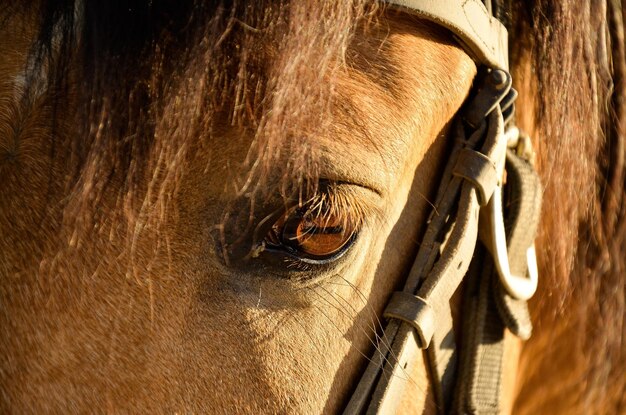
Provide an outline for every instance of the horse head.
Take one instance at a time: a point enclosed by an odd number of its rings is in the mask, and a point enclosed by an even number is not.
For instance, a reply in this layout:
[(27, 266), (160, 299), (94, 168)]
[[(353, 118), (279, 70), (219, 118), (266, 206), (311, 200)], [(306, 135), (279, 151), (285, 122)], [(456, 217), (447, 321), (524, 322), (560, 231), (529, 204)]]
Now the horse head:
[[(478, 289), (462, 276), (490, 266), (497, 276), (496, 227), (484, 218), (496, 189), (514, 181), (511, 167), (504, 173), (508, 131), (527, 131), (535, 148), (523, 162), (540, 173), (544, 203), (536, 247), (540, 283), (527, 312), (524, 294), (518, 300), (524, 325), (503, 324), (498, 339), (504, 357), (496, 379), (500, 410), (534, 414), (540, 408), (561, 413), (603, 412), (623, 401), (623, 273), (626, 227), (624, 192), (625, 67), (622, 4), (612, 0), (592, 9), (586, 2), (486, 2), (368, 1), (142, 2), (40, 1), (4, 5), (0, 11), (0, 264), (1, 378), (0, 408), (7, 412), (94, 412), (329, 413), (392, 408), (407, 413), (453, 412), (451, 389), (466, 389), (467, 378), (450, 376), (473, 368), (457, 357), (459, 368), (436, 365), (449, 361), (438, 329), (445, 323), (462, 348), (471, 343), (466, 294)], [(436, 311), (430, 337), (397, 307), (389, 311), (390, 297), (406, 288), (407, 277), (456, 256), (453, 219), (464, 217), (466, 203), (473, 242), (455, 268), (460, 279), (447, 296), (428, 300), (416, 294), (429, 280), (422, 275), (407, 299)], [(440, 188), (449, 181), (459, 188), (449, 201)], [(511, 104), (510, 81), (519, 92), (514, 118)], [(386, 393), (399, 379), (402, 393)], [(404, 342), (413, 346), (410, 358), (404, 358)], [(514, 148), (529, 142), (517, 133)], [(464, 157), (473, 168), (456, 167)], [(438, 4), (452, 5), (437, 15)], [(561, 310), (575, 310), (566, 320)], [(594, 329), (585, 339), (577, 333)]]

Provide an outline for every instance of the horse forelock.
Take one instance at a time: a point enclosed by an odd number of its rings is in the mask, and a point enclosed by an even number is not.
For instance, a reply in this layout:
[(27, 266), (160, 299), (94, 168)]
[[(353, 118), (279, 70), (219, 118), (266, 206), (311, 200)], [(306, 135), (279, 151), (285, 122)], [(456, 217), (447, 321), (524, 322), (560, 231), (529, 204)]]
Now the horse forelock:
[[(189, 161), (198, 152), (211, 153), (212, 160), (221, 157), (213, 148), (225, 128), (234, 128), (249, 140), (249, 152), (240, 166), (233, 166), (235, 182), (228, 184), (226, 191), (246, 194), (262, 188), (266, 177), (280, 175), (288, 182), (315, 188), (316, 178), (314, 140), (303, 140), (330, 127), (330, 99), (333, 92), (330, 79), (344, 61), (347, 45), (357, 25), (371, 15), (374, 8), (368, 1), (357, 0), (350, 2), (254, 2), (210, 3), (190, 1), (173, 6), (167, 2), (136, 2), (123, 6), (94, 2), (42, 2), (25, 6), (39, 8), (40, 32), (29, 62), (30, 86), (39, 75), (46, 79), (49, 95), (70, 98), (79, 111), (71, 122), (81, 128), (70, 135), (54, 134), (54, 152), (71, 172), (65, 184), (72, 198), (66, 203), (65, 226), (74, 234), (93, 229), (96, 208), (107, 188), (115, 181), (121, 186), (115, 209), (132, 230), (140, 221), (159, 226), (167, 221), (171, 198)], [(58, 100), (53, 104), (60, 108), (67, 103)], [(288, 162), (276, 163), (288, 153)]]

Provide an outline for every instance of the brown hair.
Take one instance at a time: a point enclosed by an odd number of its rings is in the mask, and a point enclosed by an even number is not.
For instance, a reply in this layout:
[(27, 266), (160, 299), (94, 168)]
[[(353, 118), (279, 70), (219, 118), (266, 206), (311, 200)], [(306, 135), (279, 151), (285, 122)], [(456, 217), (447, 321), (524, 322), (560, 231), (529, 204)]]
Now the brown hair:
[(533, 411), (549, 411), (550, 405), (568, 409), (573, 413), (618, 413), (624, 410), (626, 355), (623, 339), (625, 334), (626, 222), (624, 158), (626, 154), (626, 61), (624, 53), (624, 3), (618, 0), (605, 2), (538, 1), (517, 3), (513, 10), (514, 27), (512, 31), (513, 65), (521, 97), (519, 123), (533, 132), (545, 187), (543, 218), (539, 239), (543, 295), (532, 303), (536, 334), (525, 347), (522, 360), (528, 373), (522, 381), (518, 407)]

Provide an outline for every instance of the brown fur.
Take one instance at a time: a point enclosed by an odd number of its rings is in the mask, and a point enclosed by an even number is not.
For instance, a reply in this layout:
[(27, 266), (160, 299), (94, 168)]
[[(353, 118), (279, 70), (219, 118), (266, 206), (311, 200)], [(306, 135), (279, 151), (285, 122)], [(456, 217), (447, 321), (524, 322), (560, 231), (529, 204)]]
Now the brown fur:
[[(396, 13), (383, 14), (368, 2), (232, 2), (223, 7), (199, 2), (135, 2), (120, 8), (113, 2), (85, 2), (84, 20), (74, 21), (74, 1), (43, 1), (9, 5), (0, 10), (0, 227), (1, 324), (6, 337), (0, 343), (2, 372), (0, 402), (1, 411), (81, 410), (208, 411), (227, 410), (284, 412), (335, 411), (347, 396), (372, 345), (367, 342), (383, 303), (409, 263), (445, 151), (445, 126), (467, 93), (473, 70), (468, 58), (438, 29)], [(546, 192), (539, 246), (542, 283), (532, 305), (535, 335), (521, 350), (515, 413), (619, 413), (624, 411), (624, 294), (626, 218), (624, 172), (626, 109), (623, 4), (613, 0), (609, 22), (598, 3), (539, 1), (515, 3), (511, 13), (514, 78), (521, 95), (517, 122), (535, 137)], [(251, 250), (240, 236), (253, 231), (256, 212), (269, 212), (294, 197), (306, 200), (319, 191), (317, 177), (358, 183), (383, 196), (384, 203), (362, 189), (342, 188), (328, 198), (357, 208), (359, 220), (378, 231), (371, 236), (370, 263), (354, 253), (359, 270), (346, 267), (335, 285), (267, 282), (245, 267), (233, 271), (239, 253)], [(418, 380), (419, 405), (428, 397)], [(332, 152), (359, 156), (333, 159)], [(380, 170), (376, 180), (362, 172)]]

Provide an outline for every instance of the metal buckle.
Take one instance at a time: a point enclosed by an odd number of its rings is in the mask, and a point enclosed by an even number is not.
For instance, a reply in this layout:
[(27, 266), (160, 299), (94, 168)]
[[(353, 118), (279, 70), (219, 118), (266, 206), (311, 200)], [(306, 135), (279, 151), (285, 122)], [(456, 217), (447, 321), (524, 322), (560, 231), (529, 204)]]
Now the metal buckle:
[(534, 244), (527, 250), (528, 277), (512, 274), (510, 269), (503, 215), (502, 194), (502, 179), (504, 171), (506, 147), (515, 147), (519, 148), (519, 144), (523, 142), (526, 154), (532, 154), (532, 148), (529, 148), (530, 140), (521, 141), (519, 130), (512, 126), (502, 136), (498, 148), (496, 167), (499, 181), (489, 202), (481, 211), (480, 229), (481, 239), (493, 257), (500, 280), (507, 293), (517, 300), (529, 300), (536, 291), (538, 283), (538, 274), (536, 256)]

